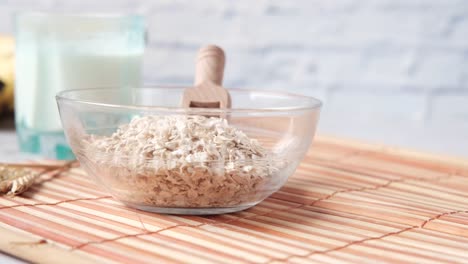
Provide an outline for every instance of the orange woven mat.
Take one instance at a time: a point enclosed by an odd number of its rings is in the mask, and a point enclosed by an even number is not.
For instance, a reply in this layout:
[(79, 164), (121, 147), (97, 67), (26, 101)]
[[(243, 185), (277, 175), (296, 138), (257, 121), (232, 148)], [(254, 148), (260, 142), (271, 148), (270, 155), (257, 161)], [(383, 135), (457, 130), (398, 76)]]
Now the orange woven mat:
[(242, 212), (215, 216), (179, 216), (154, 214), (128, 208), (97, 188), (81, 169), (75, 168), (55, 176), (44, 176), (40, 183), (20, 197), (10, 198), (0, 197), (0, 249), (21, 258), (37, 262), (86, 263), (110, 263), (114, 262), (137, 263), (269, 263), (373, 263), (377, 261), (393, 263), (466, 263), (468, 259), (468, 160), (441, 157), (385, 147), (358, 143), (333, 138), (319, 137), (299, 168), (282, 189), (257, 206)]

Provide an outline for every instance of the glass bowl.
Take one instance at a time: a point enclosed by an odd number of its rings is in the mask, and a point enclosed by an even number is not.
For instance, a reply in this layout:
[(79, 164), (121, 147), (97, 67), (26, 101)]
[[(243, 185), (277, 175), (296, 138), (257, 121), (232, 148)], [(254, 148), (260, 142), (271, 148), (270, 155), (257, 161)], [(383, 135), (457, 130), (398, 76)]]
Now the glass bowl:
[[(283, 186), (289, 176), (293, 174), (311, 144), (319, 117), (321, 102), (314, 98), (286, 93), (238, 89), (229, 89), (233, 107), (229, 109), (197, 108), (180, 108), (184, 87), (145, 87), (136, 89), (102, 88), (68, 90), (60, 92), (56, 97), (62, 122), (67, 140), (84, 170), (101, 186), (105, 188), (112, 196), (131, 207), (154, 212), (174, 214), (216, 214), (240, 211), (256, 205)], [(187, 134), (193, 133), (202, 127), (212, 136), (202, 137), (173, 139), (168, 130), (172, 129), (168, 120), (186, 120), (176, 126)], [(163, 145), (150, 140), (156, 136), (164, 138), (163, 133), (175, 143), (194, 144), (207, 151), (201, 154), (192, 149)], [(236, 136), (230, 138), (212, 135), (226, 135), (213, 131), (221, 127), (226, 127)], [(197, 121), (188, 128), (184, 125), (187, 120)], [(213, 152), (226, 154), (209, 155)], [(124, 137), (122, 131), (128, 132)]]

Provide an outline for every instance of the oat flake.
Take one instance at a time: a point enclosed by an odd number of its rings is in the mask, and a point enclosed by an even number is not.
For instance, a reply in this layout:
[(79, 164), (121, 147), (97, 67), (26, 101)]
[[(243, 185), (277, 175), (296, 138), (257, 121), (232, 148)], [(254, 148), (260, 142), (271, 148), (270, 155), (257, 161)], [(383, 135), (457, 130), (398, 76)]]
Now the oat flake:
[(245, 133), (227, 123), (227, 119), (200, 116), (171, 115), (167, 116), (152, 116), (136, 117), (128, 124), (121, 126), (112, 136), (101, 136), (91, 135), (82, 141), (85, 155), (97, 166), (93, 169), (116, 197), (128, 203), (166, 207), (220, 207), (233, 206), (261, 200), (272, 190), (267, 190), (282, 164), (274, 160), (271, 153), (261, 146), (257, 140), (249, 138)]

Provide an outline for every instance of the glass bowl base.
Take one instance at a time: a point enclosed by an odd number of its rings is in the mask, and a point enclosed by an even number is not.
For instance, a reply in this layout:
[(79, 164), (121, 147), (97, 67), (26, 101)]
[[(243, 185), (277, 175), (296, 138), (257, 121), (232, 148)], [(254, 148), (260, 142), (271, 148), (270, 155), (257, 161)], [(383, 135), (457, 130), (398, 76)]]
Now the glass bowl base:
[(134, 204), (126, 203), (130, 207), (145, 211), (164, 214), (185, 215), (214, 215), (219, 214), (232, 213), (248, 209), (255, 205), (246, 205), (234, 207), (215, 207), (211, 208), (207, 207), (203, 208), (203, 207), (194, 208), (186, 207), (161, 207), (142, 205), (138, 205)]

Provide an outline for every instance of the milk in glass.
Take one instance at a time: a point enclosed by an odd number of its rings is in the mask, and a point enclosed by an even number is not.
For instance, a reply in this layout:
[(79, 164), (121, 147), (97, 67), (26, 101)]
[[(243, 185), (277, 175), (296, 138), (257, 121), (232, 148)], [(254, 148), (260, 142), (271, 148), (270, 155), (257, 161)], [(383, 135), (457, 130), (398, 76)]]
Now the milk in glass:
[(122, 91), (140, 86), (142, 57), (144, 49), (144, 26), (142, 16), (63, 15), (41, 14), (20, 14), (16, 20), (16, 37), (17, 41), (16, 60), (15, 117), (20, 149), (27, 152), (40, 154), (48, 157), (62, 159), (72, 159), (73, 155), (65, 139), (61, 124), (55, 99), (55, 95), (60, 91), (68, 89), (77, 89), (103, 87), (121, 87)]

